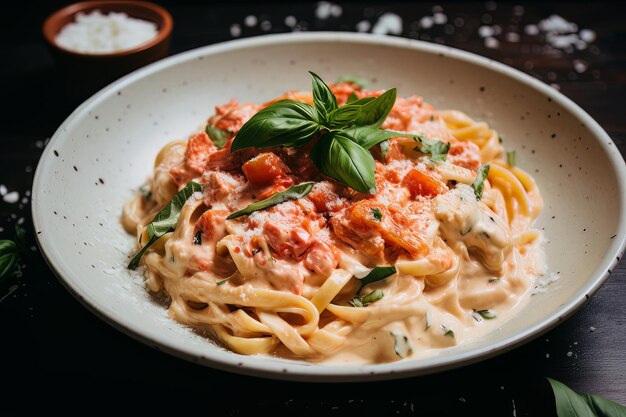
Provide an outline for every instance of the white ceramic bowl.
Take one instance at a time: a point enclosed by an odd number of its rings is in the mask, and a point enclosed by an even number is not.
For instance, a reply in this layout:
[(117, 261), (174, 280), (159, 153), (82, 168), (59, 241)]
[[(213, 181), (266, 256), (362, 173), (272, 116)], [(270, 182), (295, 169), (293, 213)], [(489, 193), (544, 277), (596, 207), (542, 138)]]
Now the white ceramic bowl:
[[(267, 36), (224, 43), (183, 53), (143, 68), (108, 86), (77, 108), (52, 137), (37, 168), (33, 189), (33, 216), (39, 244), (50, 266), (72, 294), (97, 315), (119, 329), (149, 345), (205, 365), (236, 372), (288, 379), (340, 381), (390, 378), (429, 373), (477, 361), (512, 348), (546, 331), (577, 309), (604, 283), (624, 249), (626, 233), (626, 167), (612, 140), (588, 114), (560, 93), (527, 75), (487, 59), (447, 47), (405, 39), (356, 34), (312, 33)], [(149, 174), (159, 148), (174, 138), (184, 138), (212, 114), (214, 106), (235, 97), (241, 101), (263, 102), (292, 88), (309, 89), (308, 69), (330, 81), (347, 72), (371, 77), (379, 88), (397, 87), (400, 95), (418, 94), (437, 107), (465, 110), (470, 116), (487, 121), (500, 132), (508, 149), (516, 149), (518, 164), (534, 174), (545, 200), (545, 209), (538, 222), (547, 235), (546, 251), (550, 271), (560, 272), (560, 279), (545, 293), (534, 296), (524, 310), (504, 326), (477, 341), (441, 351), (439, 355), (425, 359), (366, 366), (323, 366), (266, 357), (238, 355), (220, 348), (167, 318), (163, 307), (153, 302), (144, 288), (140, 274), (125, 269), (134, 242), (119, 225), (120, 208)]]

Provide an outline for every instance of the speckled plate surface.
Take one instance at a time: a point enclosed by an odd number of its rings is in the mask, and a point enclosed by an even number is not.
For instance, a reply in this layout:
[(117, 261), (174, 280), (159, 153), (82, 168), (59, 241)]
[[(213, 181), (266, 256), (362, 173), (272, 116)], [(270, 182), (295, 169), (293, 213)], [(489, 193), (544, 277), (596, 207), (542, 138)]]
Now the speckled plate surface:
[[(40, 247), (49, 264), (71, 293), (94, 313), (122, 331), (154, 347), (198, 363), (230, 371), (284, 379), (340, 381), (382, 379), (429, 373), (474, 362), (508, 350), (550, 329), (580, 306), (602, 285), (624, 250), (626, 231), (626, 167), (612, 140), (588, 114), (560, 93), (523, 73), (479, 56), (437, 45), (406, 39), (342, 33), (311, 33), (266, 36), (224, 43), (173, 56), (131, 74), (100, 91), (74, 111), (53, 136), (37, 167), (32, 196), (34, 222)], [(538, 223), (547, 236), (546, 252), (550, 271), (561, 273), (546, 293), (537, 294), (518, 316), (480, 340), (445, 350), (430, 358), (367, 366), (323, 366), (259, 356), (247, 357), (228, 352), (167, 318), (164, 309), (146, 293), (140, 273), (129, 273), (125, 267), (135, 244), (118, 223), (123, 204), (150, 174), (155, 155), (166, 142), (187, 137), (213, 113), (213, 107), (234, 97), (242, 101), (262, 102), (292, 88), (309, 89), (307, 70), (313, 70), (329, 81), (345, 73), (356, 73), (371, 79), (380, 88), (397, 87), (400, 95), (419, 94), (438, 108), (456, 108), (491, 124), (517, 153), (517, 162), (536, 177), (546, 204)]]

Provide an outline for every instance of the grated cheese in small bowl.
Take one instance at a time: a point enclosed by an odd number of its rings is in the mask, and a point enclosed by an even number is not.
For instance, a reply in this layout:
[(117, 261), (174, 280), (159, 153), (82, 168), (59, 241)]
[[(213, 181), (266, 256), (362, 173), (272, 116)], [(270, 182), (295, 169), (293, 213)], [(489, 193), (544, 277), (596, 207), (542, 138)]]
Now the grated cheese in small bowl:
[(56, 44), (63, 48), (80, 53), (103, 54), (118, 52), (133, 49), (146, 43), (158, 36), (158, 29), (155, 23), (140, 19), (130, 17), (125, 13), (110, 12), (109, 14), (104, 14), (99, 10), (95, 10), (90, 13), (77, 13), (75, 22), (65, 25), (57, 35), (55, 39)]

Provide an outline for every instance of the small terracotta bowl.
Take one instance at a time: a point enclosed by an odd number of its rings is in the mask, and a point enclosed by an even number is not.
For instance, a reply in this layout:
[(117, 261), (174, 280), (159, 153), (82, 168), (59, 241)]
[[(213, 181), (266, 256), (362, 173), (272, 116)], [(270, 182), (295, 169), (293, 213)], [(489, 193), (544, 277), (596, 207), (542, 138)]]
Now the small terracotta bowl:
[[(46, 19), (43, 26), (43, 33), (46, 40), (56, 61), (67, 76), (68, 86), (71, 91), (80, 95), (91, 94), (116, 79), (136, 69), (167, 56), (173, 25), (173, 20), (169, 12), (160, 6), (153, 3), (141, 1), (86, 1), (69, 5), (55, 12)], [(122, 12), (132, 17), (141, 19), (155, 23), (158, 29), (158, 34), (155, 38), (144, 44), (134, 48), (111, 53), (83, 53), (66, 49), (58, 45), (55, 40), (56, 36), (66, 24), (74, 22), (78, 12), (89, 13), (97, 9), (104, 14), (112, 12)]]

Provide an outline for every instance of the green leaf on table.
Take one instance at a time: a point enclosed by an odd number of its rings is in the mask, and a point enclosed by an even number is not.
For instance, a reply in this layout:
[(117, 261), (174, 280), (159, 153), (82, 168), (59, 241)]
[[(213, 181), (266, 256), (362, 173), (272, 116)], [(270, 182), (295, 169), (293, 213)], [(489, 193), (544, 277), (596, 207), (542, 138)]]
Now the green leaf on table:
[(302, 198), (309, 194), (316, 182), (305, 182), (300, 184), (292, 186), (285, 191), (276, 193), (268, 198), (251, 204), (241, 210), (231, 213), (226, 219), (232, 219), (253, 213), (253, 212), (265, 209), (282, 203), (291, 200)]
[(596, 395), (583, 393), (579, 394), (560, 382), (550, 378), (546, 378), (549, 382), (554, 393), (556, 405), (556, 409), (558, 417), (626, 417), (626, 407), (617, 403)]
[(8, 240), (0, 240), (0, 278), (10, 274), (13, 270), (18, 260), (18, 251), (17, 246), (14, 241)]
[(185, 187), (175, 194), (168, 204), (164, 208), (159, 211), (148, 225), (146, 230), (149, 240), (140, 251), (136, 254), (128, 265), (128, 269), (133, 270), (137, 268), (142, 257), (146, 250), (155, 242), (166, 233), (175, 229), (182, 208), (188, 199), (196, 192), (202, 191), (202, 185), (191, 180)]
[(221, 129), (217, 127), (210, 124), (207, 124), (205, 131), (211, 140), (214, 145), (219, 149), (223, 148), (227, 142), (229, 137), (233, 135), (232, 131)]
[(300, 146), (305, 143), (322, 128), (317, 112), (311, 105), (291, 100), (281, 100), (259, 111), (241, 127), (231, 146), (231, 152), (250, 147), (261, 148), (280, 146)]
[(335, 131), (323, 135), (313, 149), (311, 155), (313, 161), (319, 170), (324, 174), (350, 187), (359, 192), (366, 194), (375, 194), (375, 163), (371, 153), (351, 140), (341, 131)]

